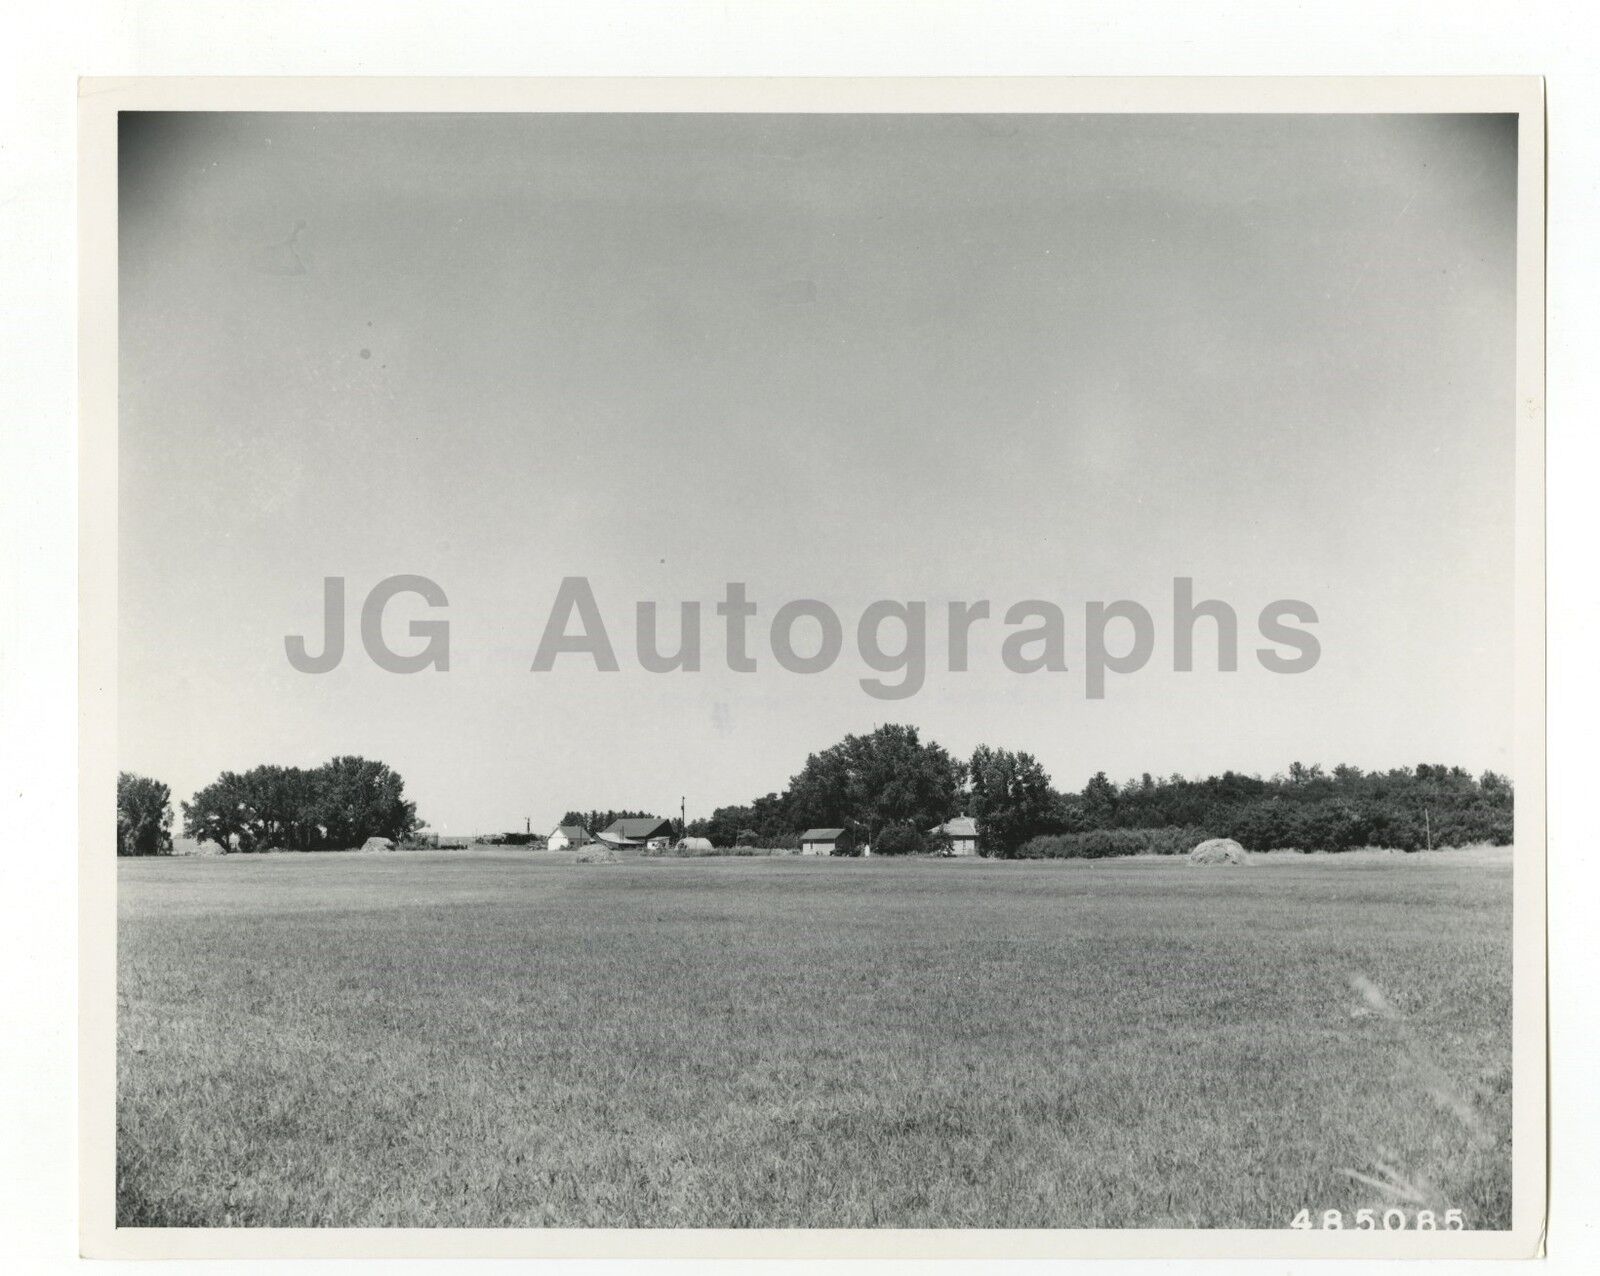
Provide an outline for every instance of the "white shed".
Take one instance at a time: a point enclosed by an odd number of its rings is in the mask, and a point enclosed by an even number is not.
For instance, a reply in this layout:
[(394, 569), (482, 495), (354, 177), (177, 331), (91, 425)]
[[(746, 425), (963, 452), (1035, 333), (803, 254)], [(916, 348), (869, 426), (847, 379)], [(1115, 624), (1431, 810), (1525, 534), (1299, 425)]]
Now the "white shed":
[(801, 834), (801, 854), (828, 856), (835, 854), (836, 850), (848, 850), (850, 843), (850, 837), (847, 829), (841, 828), (811, 828)]
[(588, 832), (579, 825), (558, 826), (547, 839), (547, 850), (562, 850), (584, 845), (590, 840)]

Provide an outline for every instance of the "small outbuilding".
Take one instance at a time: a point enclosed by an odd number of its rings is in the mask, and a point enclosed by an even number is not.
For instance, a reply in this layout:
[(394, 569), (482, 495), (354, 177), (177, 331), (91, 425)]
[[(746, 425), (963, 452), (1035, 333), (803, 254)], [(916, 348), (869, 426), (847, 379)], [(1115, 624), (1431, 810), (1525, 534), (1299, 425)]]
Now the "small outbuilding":
[(980, 853), (978, 834), (975, 818), (961, 815), (927, 831), (932, 836), (942, 836), (948, 840), (951, 854), (957, 856), (975, 856)]
[(813, 828), (804, 831), (801, 835), (801, 854), (824, 856), (850, 852), (854, 844), (853, 837), (849, 829), (841, 828)]
[(591, 840), (588, 831), (580, 825), (565, 825), (556, 827), (547, 840), (547, 850), (562, 850), (585, 845)]

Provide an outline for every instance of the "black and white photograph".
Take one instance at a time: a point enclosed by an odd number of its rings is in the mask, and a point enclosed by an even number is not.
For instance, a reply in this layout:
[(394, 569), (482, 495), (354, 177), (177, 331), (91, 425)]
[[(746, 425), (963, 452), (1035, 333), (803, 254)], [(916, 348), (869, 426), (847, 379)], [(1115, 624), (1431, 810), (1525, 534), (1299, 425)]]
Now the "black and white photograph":
[(1542, 427), (1537, 387), (1543, 112), (1537, 80), (1417, 97), (1234, 89), (1210, 106), (1164, 106), (1158, 83), (1113, 94), (889, 92), (731, 88), (691, 107), (671, 93), (545, 95), (535, 106), (286, 103), (283, 93), (124, 94), (105, 108), (103, 279), (103, 435), (85, 435), (86, 590), (104, 589), (103, 638), (86, 639), (107, 759), (84, 797), (85, 942), (101, 944), (104, 1102), (85, 1118), (106, 1156), (86, 1195), (120, 1245), (191, 1229), (228, 1255), (279, 1231), (605, 1232), (1062, 1234), (1271, 1234), (1280, 1254), (1368, 1241), (1386, 1254), (1532, 1253), (1544, 1212)]

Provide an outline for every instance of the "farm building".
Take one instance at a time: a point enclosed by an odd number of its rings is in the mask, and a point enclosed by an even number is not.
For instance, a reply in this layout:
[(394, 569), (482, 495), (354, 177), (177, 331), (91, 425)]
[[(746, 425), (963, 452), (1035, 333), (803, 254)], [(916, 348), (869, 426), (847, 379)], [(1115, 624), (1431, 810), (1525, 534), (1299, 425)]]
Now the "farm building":
[(842, 828), (811, 828), (801, 834), (801, 854), (806, 855), (832, 855), (838, 852), (847, 852), (853, 845), (853, 839), (849, 830)]
[(659, 842), (663, 848), (673, 840), (674, 828), (670, 820), (654, 817), (638, 817), (615, 820), (609, 827), (598, 834), (598, 839), (612, 847), (625, 846), (649, 847)]
[(547, 850), (561, 850), (584, 845), (591, 840), (587, 830), (579, 825), (565, 825), (556, 827), (547, 840)]
[(975, 818), (971, 817), (956, 817), (928, 831), (932, 835), (943, 835), (949, 839), (952, 854), (960, 856), (979, 855), (978, 835)]

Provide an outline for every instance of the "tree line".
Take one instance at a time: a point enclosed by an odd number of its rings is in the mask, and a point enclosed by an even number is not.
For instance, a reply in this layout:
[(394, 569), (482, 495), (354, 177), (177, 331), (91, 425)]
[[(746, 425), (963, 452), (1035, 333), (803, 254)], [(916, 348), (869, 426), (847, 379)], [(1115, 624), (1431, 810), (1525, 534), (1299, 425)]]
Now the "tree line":
[[(386, 764), (356, 756), (339, 756), (314, 769), (266, 765), (242, 772), (227, 771), (182, 804), (184, 836), (244, 854), (272, 849), (307, 851), (356, 847), (371, 837), (406, 838), (421, 827), (414, 803), (405, 800), (403, 779)], [(170, 791), (164, 783), (123, 772), (118, 785), (118, 855), (168, 854), (172, 853)]]
[[(909, 725), (887, 724), (810, 755), (785, 788), (690, 822), (679, 834), (709, 839), (715, 847), (798, 847), (802, 830), (815, 827), (844, 828), (879, 854), (932, 853), (947, 843), (934, 829), (960, 814), (975, 818), (983, 854), (1005, 857), (1088, 857), (1140, 853), (1182, 853), (1206, 837), (1231, 837), (1250, 850), (1338, 851), (1369, 845), (1409, 850), (1477, 843), (1509, 844), (1513, 836), (1514, 794), (1510, 779), (1491, 770), (1475, 776), (1459, 766), (1427, 764), (1377, 771), (1297, 763), (1269, 778), (1229, 771), (1202, 778), (1141, 776), (1118, 784), (1099, 771), (1079, 791), (1062, 791), (1032, 754), (984, 744), (963, 761)], [(373, 835), (403, 840), (423, 827), (397, 773), (382, 762), (344, 755), (315, 768), (267, 766), (223, 774), (182, 806), (184, 835), (234, 851), (337, 849), (358, 846)], [(118, 782), (118, 855), (158, 855), (172, 853), (170, 790), (160, 781), (124, 772)], [(618, 819), (650, 816), (642, 810), (567, 811), (560, 822), (598, 832)]]
[(716, 846), (794, 847), (806, 827), (848, 827), (877, 854), (913, 853), (940, 849), (945, 838), (929, 831), (958, 815), (974, 816), (983, 853), (1002, 857), (1177, 853), (1208, 837), (1232, 837), (1248, 849), (1344, 850), (1369, 845), (1409, 850), (1477, 843), (1509, 844), (1513, 829), (1513, 790), (1509, 778), (1491, 771), (1476, 777), (1460, 767), (1432, 763), (1370, 772), (1348, 765), (1291, 764), (1287, 772), (1267, 779), (1230, 771), (1203, 778), (1141, 776), (1119, 784), (1097, 771), (1079, 792), (1060, 791), (1034, 755), (982, 744), (963, 762), (910, 726), (889, 724), (811, 755), (785, 788), (689, 823), (686, 834), (708, 838)]

